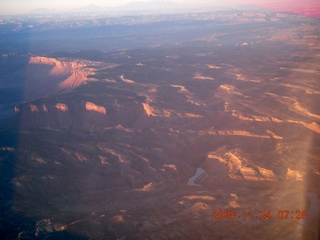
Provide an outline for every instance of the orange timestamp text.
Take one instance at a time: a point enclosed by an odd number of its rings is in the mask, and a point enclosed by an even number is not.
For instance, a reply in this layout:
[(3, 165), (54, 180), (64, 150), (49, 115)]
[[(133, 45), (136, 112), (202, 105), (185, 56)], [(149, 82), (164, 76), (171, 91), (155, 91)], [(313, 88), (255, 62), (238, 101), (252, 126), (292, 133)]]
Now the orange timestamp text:
[(250, 210), (244, 210), (240, 212), (238, 212), (235, 210), (213, 210), (212, 213), (212, 219), (216, 220), (221, 219), (228, 219), (232, 220), (239, 219), (255, 219), (266, 220), (274, 218), (279, 220), (294, 219), (298, 220), (303, 219), (307, 219), (308, 215), (308, 214), (307, 210), (296, 210), (292, 211), (288, 210), (278, 210), (274, 211), (268, 210), (262, 210), (258, 211)]

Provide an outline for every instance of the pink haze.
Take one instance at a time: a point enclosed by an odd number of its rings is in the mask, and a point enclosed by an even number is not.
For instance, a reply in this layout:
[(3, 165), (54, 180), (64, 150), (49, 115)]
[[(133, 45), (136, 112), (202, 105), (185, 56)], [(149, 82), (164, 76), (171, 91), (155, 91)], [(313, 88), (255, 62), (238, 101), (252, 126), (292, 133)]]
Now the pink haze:
[(249, 5), (255, 6), (277, 11), (290, 12), (306, 16), (308, 16), (320, 18), (320, 1), (318, 0), (302, 0), (304, 1), (298, 0), (268, 0), (270, 1), (262, 0), (230, 0), (231, 2)]

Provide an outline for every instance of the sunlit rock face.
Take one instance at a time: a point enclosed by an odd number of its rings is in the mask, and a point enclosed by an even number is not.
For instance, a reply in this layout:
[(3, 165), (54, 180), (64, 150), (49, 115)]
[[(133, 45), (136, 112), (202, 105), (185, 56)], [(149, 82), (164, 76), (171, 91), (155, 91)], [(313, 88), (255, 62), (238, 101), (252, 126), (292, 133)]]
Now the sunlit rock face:
[[(230, 181), (234, 180), (241, 181), (276, 181), (278, 176), (270, 169), (263, 168), (258, 165), (249, 164), (249, 160), (245, 153), (238, 149), (227, 150), (226, 147), (222, 147), (215, 152), (210, 153), (207, 157), (207, 163), (211, 168), (213, 178), (223, 178), (223, 181)], [(292, 174), (289, 176), (293, 176)]]
[(32, 105), (28, 103), (15, 106), (16, 118), (22, 128), (47, 127), (64, 127), (81, 126), (85, 124), (97, 124), (103, 126), (115, 126), (120, 124), (131, 127), (146, 124), (156, 124), (151, 120), (149, 121), (145, 115), (143, 105), (139, 103), (126, 103), (122, 105), (116, 104), (112, 104), (107, 100), (103, 101), (99, 100), (103, 105), (99, 105), (92, 102), (79, 101), (73, 100), (66, 103), (59, 102), (55, 103), (44, 103), (45, 101), (41, 100)]
[[(55, 108), (59, 111), (63, 112), (67, 112), (69, 109), (67, 105), (62, 103), (57, 103), (55, 106)], [(46, 112), (47, 112), (45, 109), (43, 110)]]
[(11, 95), (6, 101), (16, 101), (21, 99), (25, 100), (31, 100), (36, 98), (50, 95), (68, 91), (82, 85), (91, 78), (87, 77), (94, 73), (94, 69), (88, 66), (88, 65), (92, 66), (100, 63), (85, 60), (75, 59), (58, 59), (47, 57), (42, 57), (29, 54), (14, 54), (10, 55), (7, 55), (0, 57), (2, 75), (0, 80), (3, 88), (13, 89), (20, 94)]
[(86, 110), (88, 111), (92, 111), (100, 113), (104, 115), (106, 115), (107, 112), (106, 111), (105, 107), (97, 105), (91, 102), (86, 102)]
[[(46, 85), (50, 84), (55, 85), (55, 91), (62, 90), (69, 90), (77, 87), (83, 84), (87, 80), (87, 76), (93, 73), (93, 69), (87, 68), (87, 66), (89, 63), (88, 61), (78, 60), (58, 60), (53, 58), (32, 56), (29, 61), (29, 65), (31, 65), (31, 69), (35, 71), (35, 76), (29, 76), (33, 78), (31, 84), (38, 85)], [(40, 68), (47, 69), (47, 71), (42, 71), (43, 75), (36, 73), (42, 69)]]

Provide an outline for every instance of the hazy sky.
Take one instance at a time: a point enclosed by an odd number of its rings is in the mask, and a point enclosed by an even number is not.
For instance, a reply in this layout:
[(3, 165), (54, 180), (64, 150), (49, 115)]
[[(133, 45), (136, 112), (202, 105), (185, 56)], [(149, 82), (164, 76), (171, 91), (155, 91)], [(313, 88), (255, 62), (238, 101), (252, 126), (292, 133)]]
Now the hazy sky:
[[(119, 6), (124, 5), (131, 2), (142, 2), (153, 1), (151, 0), (0, 0), (0, 13), (2, 14), (7, 13), (11, 14), (12, 13), (25, 13), (38, 8), (45, 8), (59, 10), (71, 9), (73, 8), (82, 7), (88, 5), (93, 4), (104, 7), (111, 6)], [(219, 3), (222, 1), (216, 0), (172, 0), (172, 2), (192, 4), (193, 3), (211, 3), (215, 1)]]
[[(0, 14), (26, 13), (34, 9), (41, 8), (46, 8), (58, 10), (73, 9), (71, 8), (81, 7), (92, 4), (105, 7), (110, 6), (116, 6), (123, 5), (130, 2), (134, 2), (153, 1), (151, 0), (0, 0)], [(168, 0), (174, 2), (188, 4), (198, 4), (196, 5), (205, 4), (215, 4), (220, 5), (230, 3), (228, 4), (242, 3), (246, 4), (269, 3), (277, 4), (280, 2), (285, 2), (290, 4), (292, 2), (301, 2), (305, 6), (313, 2), (320, 2), (320, 0)]]

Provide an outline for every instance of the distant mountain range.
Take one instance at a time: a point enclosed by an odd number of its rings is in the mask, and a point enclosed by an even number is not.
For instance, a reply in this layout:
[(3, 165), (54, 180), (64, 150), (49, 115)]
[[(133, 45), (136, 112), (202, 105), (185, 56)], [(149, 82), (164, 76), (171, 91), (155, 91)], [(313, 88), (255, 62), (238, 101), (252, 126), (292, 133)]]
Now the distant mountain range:
[(108, 8), (101, 7), (93, 4), (92, 4), (82, 7), (69, 10), (68, 12), (99, 12), (108, 10)]
[[(164, 11), (168, 13), (177, 11), (178, 10), (195, 10), (213, 8), (216, 10), (219, 9), (230, 9), (234, 8), (251, 9), (261, 8), (268, 9), (275, 11), (290, 12), (298, 14), (307, 16), (320, 17), (320, 3), (312, 0), (306, 0), (307, 5), (299, 1), (293, 1), (285, 0), (277, 2), (270, 2), (262, 1), (257, 3), (249, 0), (242, 0), (230, 3), (229, 1), (223, 1), (223, 3), (213, 3), (205, 5), (197, 5), (179, 4), (174, 2), (168, 1), (154, 0), (156, 1), (144, 2), (138, 1), (129, 3), (125, 5), (117, 7), (104, 7), (98, 6), (93, 4), (82, 7), (72, 9), (62, 12), (71, 13), (79, 13), (102, 12), (162, 12)], [(61, 12), (52, 9), (42, 8), (31, 10), (30, 14), (56, 14)]]
[(50, 9), (46, 8), (38, 8), (33, 10), (29, 13), (32, 14), (48, 14), (57, 13), (57, 11), (55, 10)]
[[(77, 13), (92, 12), (123, 11), (152, 11), (167, 10), (184, 9), (189, 7), (188, 5), (184, 4), (178, 4), (173, 2), (167, 1), (152, 1), (150, 2), (132, 2), (122, 6), (116, 7), (104, 7), (98, 6), (93, 4), (82, 7), (71, 9), (66, 11), (66, 12)], [(35, 9), (30, 12), (32, 14), (43, 14), (58, 13), (58, 11), (45, 8), (38, 8), (40, 9)]]
[(167, 1), (152, 1), (150, 2), (135, 2), (129, 3), (121, 7), (116, 8), (121, 10), (136, 11), (155, 10), (160, 10), (173, 9), (182, 8), (188, 6), (186, 5), (178, 4), (173, 2)]

